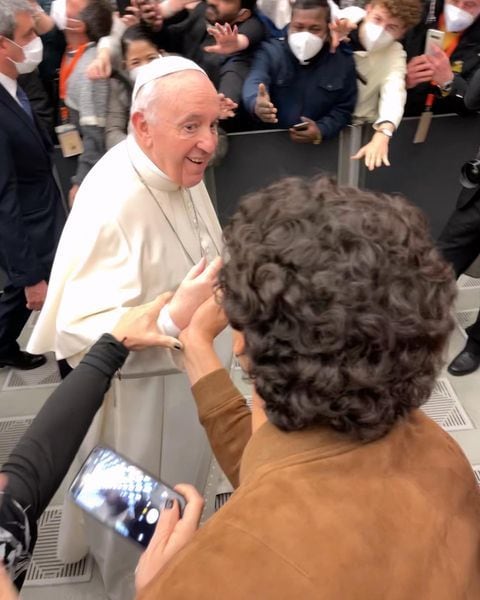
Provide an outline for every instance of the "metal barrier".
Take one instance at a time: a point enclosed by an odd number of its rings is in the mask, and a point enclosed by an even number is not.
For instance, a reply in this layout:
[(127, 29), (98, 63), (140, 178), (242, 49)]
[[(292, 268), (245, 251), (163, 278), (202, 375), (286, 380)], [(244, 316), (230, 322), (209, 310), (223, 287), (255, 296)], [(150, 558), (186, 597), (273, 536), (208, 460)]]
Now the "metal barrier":
[(412, 144), (419, 119), (405, 119), (392, 140), (390, 153), (391, 167), (383, 167), (369, 173), (360, 161), (352, 161), (350, 157), (365, 143), (369, 140), (373, 132), (371, 126), (353, 126), (345, 129), (338, 140), (327, 141), (319, 146), (292, 143), (286, 131), (255, 132), (229, 135), (229, 152), (221, 165), (215, 169), (215, 175), (217, 206), (220, 222), (224, 225), (234, 212), (241, 196), (286, 176), (310, 176), (321, 172), (336, 175), (340, 183), (368, 188), (389, 193), (401, 193), (425, 211), (430, 221), (432, 235), (437, 238), (453, 209), (460, 189), (458, 181), (461, 165), (475, 156), (480, 140), (480, 116), (461, 117), (454, 115), (434, 117), (428, 139), (422, 144)]

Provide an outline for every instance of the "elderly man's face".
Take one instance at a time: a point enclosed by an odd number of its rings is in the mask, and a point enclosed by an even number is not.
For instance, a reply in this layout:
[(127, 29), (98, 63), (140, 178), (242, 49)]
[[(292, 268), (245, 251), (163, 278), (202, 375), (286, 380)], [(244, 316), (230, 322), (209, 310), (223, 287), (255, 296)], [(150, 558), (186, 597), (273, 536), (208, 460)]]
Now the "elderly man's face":
[(152, 161), (173, 181), (182, 186), (191, 187), (199, 184), (217, 145), (217, 125), (220, 104), (217, 92), (207, 77), (199, 72), (191, 71), (179, 74), (178, 84), (166, 87), (167, 91), (159, 96), (160, 107), (154, 109), (156, 113), (148, 124), (147, 152)]

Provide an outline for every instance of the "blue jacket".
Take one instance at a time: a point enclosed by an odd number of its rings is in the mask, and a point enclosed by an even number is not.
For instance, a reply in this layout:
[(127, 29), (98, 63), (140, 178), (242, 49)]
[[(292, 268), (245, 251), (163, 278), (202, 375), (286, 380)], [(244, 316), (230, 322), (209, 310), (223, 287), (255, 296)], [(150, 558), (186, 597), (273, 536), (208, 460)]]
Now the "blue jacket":
[(287, 40), (273, 39), (263, 43), (255, 55), (251, 69), (243, 88), (243, 102), (248, 112), (253, 115), (259, 84), (264, 83), (277, 110), (278, 122), (277, 127), (287, 128), (301, 121), (302, 115), (316, 121), (324, 139), (335, 137), (350, 121), (357, 99), (357, 86), (355, 65), (352, 52), (347, 48), (342, 46), (332, 55), (328, 44), (306, 65), (301, 65), (289, 48)]

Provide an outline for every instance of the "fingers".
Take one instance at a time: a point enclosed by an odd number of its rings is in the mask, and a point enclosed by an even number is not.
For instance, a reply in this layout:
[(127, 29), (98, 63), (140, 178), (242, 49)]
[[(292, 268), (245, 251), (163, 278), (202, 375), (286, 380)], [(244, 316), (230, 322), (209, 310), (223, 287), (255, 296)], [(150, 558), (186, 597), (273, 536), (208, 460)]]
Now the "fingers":
[(194, 279), (200, 275), (205, 269), (207, 262), (205, 257), (202, 257), (200, 261), (190, 269), (186, 276), (185, 275), (184, 281), (190, 281)]
[(222, 257), (217, 256), (206, 268), (203, 272), (202, 276), (206, 281), (210, 281), (214, 284), (217, 280), (219, 271), (223, 265)]
[(203, 509), (204, 503), (204, 499), (196, 489), (192, 485), (186, 484), (179, 484), (173, 488), (185, 498), (187, 503), (180, 523), (182, 530), (182, 534), (191, 535), (197, 530)]

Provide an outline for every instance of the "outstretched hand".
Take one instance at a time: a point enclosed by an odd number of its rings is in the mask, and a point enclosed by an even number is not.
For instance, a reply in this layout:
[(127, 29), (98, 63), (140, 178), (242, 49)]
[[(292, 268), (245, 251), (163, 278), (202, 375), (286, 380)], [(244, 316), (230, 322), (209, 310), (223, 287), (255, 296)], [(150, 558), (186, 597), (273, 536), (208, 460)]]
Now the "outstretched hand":
[(141, 350), (151, 347), (164, 347), (179, 350), (182, 348), (181, 343), (175, 338), (162, 334), (158, 328), (157, 323), (160, 311), (171, 299), (173, 294), (168, 292), (159, 296), (153, 301), (140, 306), (129, 309), (121, 318), (111, 333), (118, 341), (122, 342), (127, 349), (132, 350)]
[(195, 312), (209, 297), (213, 295), (219, 271), (222, 265), (222, 258), (216, 257), (208, 266), (205, 257), (190, 270), (175, 293), (168, 307), (170, 317), (176, 326), (181, 330), (185, 329), (189, 324)]

